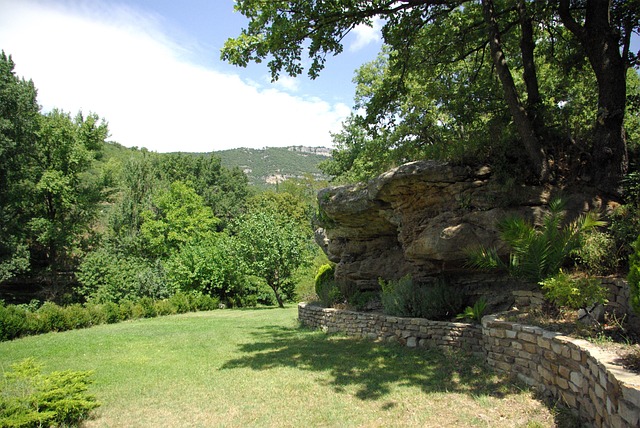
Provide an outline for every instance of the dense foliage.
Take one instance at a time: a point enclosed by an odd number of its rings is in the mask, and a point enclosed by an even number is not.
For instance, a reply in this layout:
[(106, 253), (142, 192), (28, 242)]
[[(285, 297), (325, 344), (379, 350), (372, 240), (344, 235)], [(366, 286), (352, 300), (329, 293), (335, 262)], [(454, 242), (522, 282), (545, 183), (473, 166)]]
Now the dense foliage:
[(578, 177), (609, 190), (616, 189), (628, 166), (626, 134), (637, 145), (638, 118), (627, 114), (627, 101), (637, 94), (638, 75), (628, 69), (637, 63), (636, 54), (630, 51), (631, 34), (640, 28), (640, 10), (636, 2), (495, 0), (410, 1), (328, 2), (297, 0), (266, 2), (259, 0), (239, 0), (234, 7), (250, 20), (239, 36), (226, 41), (221, 58), (240, 66), (266, 60), (274, 80), (283, 72), (295, 76), (306, 70), (311, 79), (320, 75), (328, 56), (343, 53), (345, 37), (359, 25), (372, 26), (374, 20), (382, 21), (383, 50), (379, 59), (362, 67), (356, 76), (357, 90), (355, 111), (364, 111), (353, 115), (335, 137), (334, 159), (325, 164), (324, 171), (343, 180), (361, 180), (399, 163), (424, 157), (484, 161), (506, 168), (511, 176), (546, 182)]
[[(224, 168), (220, 158), (211, 154), (159, 154), (136, 148), (128, 149), (108, 141), (107, 123), (94, 114), (71, 114), (54, 109), (46, 114), (39, 112), (34, 84), (15, 77), (13, 61), (3, 52), (0, 58), (0, 258), (0, 286), (11, 283), (14, 288), (26, 283), (36, 284), (45, 291), (36, 297), (64, 303), (81, 303), (109, 309), (108, 321), (134, 316), (132, 312), (149, 315), (175, 312), (173, 300), (185, 295), (202, 295), (227, 306), (283, 303), (296, 297), (295, 286), (310, 259), (311, 227), (318, 184), (312, 177), (283, 181), (275, 191), (258, 193), (249, 186), (247, 176), (238, 168)], [(19, 327), (5, 338), (43, 329), (37, 321), (44, 318), (41, 311), (57, 312), (46, 305), (34, 312), (3, 308), (1, 313), (14, 320), (17, 313), (28, 314), (21, 318), (38, 327)], [(53, 330), (94, 324), (89, 315), (61, 322)], [(130, 308), (123, 316), (117, 308), (123, 305)], [(81, 312), (76, 305), (69, 310)]]

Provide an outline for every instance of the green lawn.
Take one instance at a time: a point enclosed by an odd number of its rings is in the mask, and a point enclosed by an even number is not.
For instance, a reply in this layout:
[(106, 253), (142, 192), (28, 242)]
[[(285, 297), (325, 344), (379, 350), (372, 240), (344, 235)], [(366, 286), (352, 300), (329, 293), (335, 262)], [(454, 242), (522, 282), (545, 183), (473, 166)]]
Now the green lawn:
[(381, 427), (404, 426), (429, 427), (555, 427), (551, 411), (533, 397), (531, 392), (487, 371), (480, 362), (460, 354), (408, 348), (353, 339), (300, 328), (297, 323), (297, 309), (292, 306), (285, 309), (224, 310), (133, 321), (81, 330), (30, 337), (0, 344), (0, 367), (6, 369), (10, 364), (30, 356), (45, 364), (44, 372), (67, 369), (95, 371), (92, 392), (102, 404), (86, 427), (243, 427), (250, 426), (295, 427), (337, 426), (344, 427)]

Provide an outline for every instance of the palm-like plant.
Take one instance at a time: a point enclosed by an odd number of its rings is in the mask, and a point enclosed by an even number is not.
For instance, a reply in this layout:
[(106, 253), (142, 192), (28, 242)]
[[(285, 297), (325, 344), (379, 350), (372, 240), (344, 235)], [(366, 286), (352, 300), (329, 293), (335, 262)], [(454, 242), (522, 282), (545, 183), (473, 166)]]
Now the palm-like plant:
[(582, 235), (588, 230), (596, 227), (605, 226), (605, 222), (600, 220), (597, 213), (590, 212), (580, 216), (572, 222), (563, 225), (566, 214), (564, 210), (566, 204), (560, 199), (554, 199), (549, 205), (549, 210), (544, 217), (541, 225), (537, 227), (520, 217), (509, 217), (499, 222), (497, 226), (502, 240), (510, 246), (511, 250), (508, 261), (501, 260), (495, 248), (480, 248), (472, 250), (468, 253), (470, 266), (479, 269), (504, 269), (514, 276), (538, 282), (558, 273), (571, 254), (580, 247)]

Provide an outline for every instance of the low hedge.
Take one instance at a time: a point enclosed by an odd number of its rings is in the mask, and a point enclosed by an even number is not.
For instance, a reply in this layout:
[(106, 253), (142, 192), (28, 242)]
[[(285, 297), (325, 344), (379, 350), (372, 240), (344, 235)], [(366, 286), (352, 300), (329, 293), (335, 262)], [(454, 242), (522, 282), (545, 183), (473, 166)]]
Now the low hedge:
[(22, 305), (7, 305), (0, 300), (0, 341), (6, 341), (21, 337), (57, 331), (63, 331), (89, 327), (102, 324), (115, 323), (131, 319), (145, 318), (182, 313), (218, 309), (220, 299), (202, 294), (178, 293), (168, 299), (154, 300), (147, 298), (143, 298), (136, 301), (122, 301), (118, 304), (114, 303), (94, 304), (74, 304), (67, 306), (60, 306), (48, 301), (38, 308), (36, 304)]

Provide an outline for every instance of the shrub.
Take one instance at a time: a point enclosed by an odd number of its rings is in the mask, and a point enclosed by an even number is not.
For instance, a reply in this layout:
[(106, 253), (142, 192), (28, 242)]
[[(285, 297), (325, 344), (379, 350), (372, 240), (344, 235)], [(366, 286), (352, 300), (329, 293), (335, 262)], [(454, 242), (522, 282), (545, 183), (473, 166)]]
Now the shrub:
[(84, 328), (88, 327), (92, 325), (91, 318), (89, 311), (84, 307), (80, 304), (75, 303), (64, 308), (64, 315), (66, 320), (66, 324), (69, 329), (75, 329)]
[(552, 277), (546, 279), (540, 283), (547, 299), (557, 305), (576, 309), (585, 308), (595, 303), (602, 304), (606, 302), (607, 291), (601, 284), (600, 279), (581, 276), (573, 276), (561, 271)]
[(594, 212), (581, 216), (571, 223), (562, 226), (565, 217), (564, 204), (559, 198), (549, 202), (549, 212), (544, 216), (542, 225), (538, 228), (519, 217), (506, 218), (498, 223), (498, 227), (501, 237), (512, 249), (507, 263), (501, 260), (494, 248), (480, 248), (469, 252), (469, 263), (473, 268), (488, 269), (494, 269), (499, 268), (507, 270), (512, 275), (539, 282), (558, 273), (570, 256), (580, 247), (581, 239), (586, 232), (605, 225)]
[(337, 283), (333, 281), (329, 282), (326, 282), (316, 289), (316, 293), (320, 292), (318, 295), (319, 300), (323, 306), (327, 307), (331, 307), (336, 304), (344, 300)]
[(264, 279), (254, 276), (247, 275), (244, 279), (245, 284), (244, 286), (242, 295), (243, 299), (242, 306), (251, 306), (250, 302), (246, 302), (245, 299), (253, 300), (254, 304), (261, 304), (269, 306), (277, 304), (273, 290), (267, 285)]
[(615, 241), (612, 236), (607, 233), (596, 230), (591, 230), (583, 236), (581, 245), (574, 253), (577, 262), (589, 273), (593, 275), (603, 275), (611, 273), (616, 269), (619, 263), (619, 259)]
[(40, 307), (36, 313), (38, 322), (37, 329), (37, 333), (45, 333), (53, 331), (64, 331), (69, 329), (67, 322), (67, 317), (65, 316), (64, 309), (52, 302), (46, 302)]
[(219, 298), (199, 293), (190, 295), (191, 305), (194, 310), (202, 311), (206, 311), (218, 309), (220, 302)]
[(129, 319), (188, 312), (192, 310), (210, 310), (217, 309), (220, 299), (198, 293), (178, 293), (170, 299), (154, 300), (148, 297), (140, 299), (135, 303), (129, 300), (124, 300), (119, 303), (107, 302), (102, 304), (88, 303), (84, 305), (74, 304), (65, 307), (59, 306), (52, 302), (47, 302), (34, 312), (28, 309), (34, 305), (6, 305), (0, 299), (0, 341), (5, 341), (32, 334), (37, 334), (83, 328), (106, 323), (115, 323)]
[(135, 318), (134, 315), (134, 309), (135, 303), (130, 300), (126, 299), (120, 301), (119, 305), (120, 319), (123, 320), (127, 320)]
[(79, 422), (88, 416), (89, 412), (100, 405), (93, 396), (86, 393), (90, 382), (91, 372), (82, 372), (68, 371), (54, 372), (44, 376), (41, 372), (41, 366), (36, 363), (34, 359), (28, 359), (11, 366), (10, 370), (4, 373), (1, 380), (0, 409), (0, 426), (7, 427), (73, 426), (77, 426)]
[(28, 329), (27, 310), (13, 305), (5, 305), (3, 301), (0, 301), (0, 341), (11, 340), (27, 334)]
[(106, 315), (103, 309), (103, 305), (91, 303), (85, 304), (85, 309), (87, 310), (89, 317), (91, 321), (90, 321), (93, 326), (102, 324), (106, 323)]
[(462, 313), (458, 314), (456, 318), (460, 320), (467, 319), (473, 320), (478, 323), (482, 323), (482, 318), (486, 310), (486, 298), (482, 297), (476, 301), (472, 307), (470, 306), (466, 307)]
[(221, 233), (206, 240), (185, 245), (171, 255), (166, 264), (166, 274), (171, 287), (182, 292), (196, 292), (218, 296), (223, 300), (236, 298), (242, 291), (243, 272), (238, 263), (233, 244), (233, 238)]
[(323, 290), (322, 289), (326, 284), (334, 282), (335, 274), (335, 266), (332, 264), (324, 264), (319, 268), (317, 273), (315, 277), (315, 290), (318, 297)]
[(170, 295), (170, 291), (167, 287), (163, 269), (161, 263), (151, 264), (144, 259), (121, 255), (114, 251), (106, 248), (101, 248), (86, 255), (77, 273), (77, 277), (81, 284), (76, 291), (88, 300), (97, 303), (113, 302), (118, 303), (124, 299), (132, 299), (144, 297), (150, 297), (156, 299), (166, 298)]
[(460, 312), (463, 306), (463, 296), (440, 280), (428, 285), (419, 285), (414, 283), (409, 274), (396, 281), (379, 281), (382, 289), (382, 304), (385, 313), (393, 316), (416, 317), (438, 320), (449, 318)]
[(113, 302), (105, 302), (102, 306), (102, 311), (104, 314), (104, 319), (106, 323), (110, 324), (117, 323), (123, 320), (121, 312), (119, 305)]
[(176, 313), (186, 313), (195, 309), (195, 308), (191, 301), (192, 300), (188, 294), (182, 292), (178, 292), (169, 298), (169, 301), (173, 307)]
[(617, 249), (617, 253), (624, 259), (620, 261), (626, 262), (629, 255), (633, 253), (633, 244), (640, 234), (640, 209), (634, 205), (629, 204), (617, 207), (610, 216), (611, 222), (609, 229), (614, 239)]
[(634, 242), (633, 247), (634, 252), (629, 256), (629, 273), (627, 277), (631, 293), (631, 305), (636, 313), (640, 313), (640, 235), (637, 240)]
[(136, 307), (141, 312), (139, 317), (150, 318), (157, 316), (154, 300), (148, 297), (142, 297), (138, 302)]
[(154, 302), (155, 316), (160, 316), (171, 315), (176, 313), (176, 309), (170, 300), (166, 299), (158, 300)]
[(357, 310), (365, 310), (370, 303), (380, 302), (380, 293), (375, 291), (358, 291), (353, 293), (351, 297), (347, 300), (348, 304)]
[(333, 264), (324, 264), (319, 268), (315, 278), (315, 291), (318, 298), (324, 307), (328, 307), (332, 306), (343, 298), (341, 291), (334, 279), (335, 272), (335, 268)]

